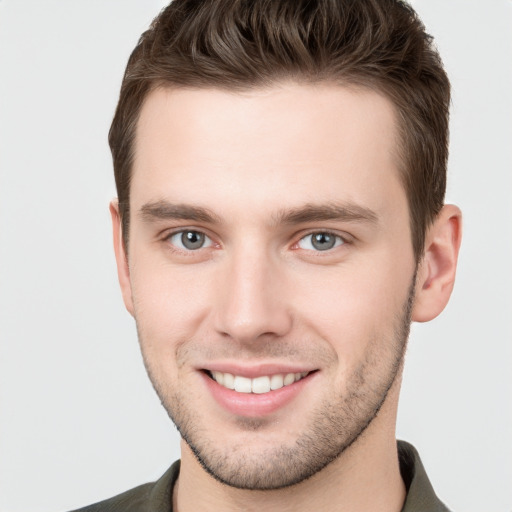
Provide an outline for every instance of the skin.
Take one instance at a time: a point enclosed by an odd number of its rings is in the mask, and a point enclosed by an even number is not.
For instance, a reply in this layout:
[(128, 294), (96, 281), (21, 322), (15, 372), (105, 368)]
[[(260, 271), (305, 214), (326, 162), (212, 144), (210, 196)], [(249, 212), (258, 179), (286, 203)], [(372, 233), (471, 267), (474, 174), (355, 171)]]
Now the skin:
[[(136, 320), (144, 360), (155, 389), (186, 442), (182, 442), (182, 467), (174, 495), (175, 510), (302, 510), (400, 510), (406, 493), (399, 472), (394, 432), (402, 363), (410, 320), (428, 321), (442, 311), (451, 293), (460, 238), (460, 211), (447, 205), (427, 234), (424, 257), (417, 269), (412, 249), (407, 201), (398, 173), (395, 115), (390, 101), (376, 93), (326, 84), (314, 86), (284, 83), (265, 89), (256, 89), (237, 94), (216, 90), (154, 90), (145, 101), (138, 124), (132, 185), (129, 247), (125, 250), (116, 202), (111, 205), (119, 277), (126, 307)], [(228, 367), (262, 376), (283, 367), (312, 371), (291, 400), (269, 413), (232, 413), (213, 398), (205, 371)], [(205, 245), (191, 251), (181, 244), (182, 231), (205, 234)], [(336, 242), (335, 247), (321, 252), (312, 245), (311, 233), (329, 233)]]

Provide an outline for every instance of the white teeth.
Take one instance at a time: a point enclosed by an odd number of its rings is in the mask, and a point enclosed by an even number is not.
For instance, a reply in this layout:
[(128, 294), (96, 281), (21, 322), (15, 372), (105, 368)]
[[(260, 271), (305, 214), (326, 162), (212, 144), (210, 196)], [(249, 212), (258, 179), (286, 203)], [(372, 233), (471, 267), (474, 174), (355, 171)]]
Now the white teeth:
[(291, 374), (286, 374), (284, 378), (284, 386), (289, 385), (295, 382), (295, 374), (293, 373), (289, 373)]
[(251, 393), (252, 389), (252, 383), (250, 378), (247, 378), (239, 376), (235, 376), (234, 381), (234, 387), (235, 391), (245, 393)]
[(283, 387), (284, 383), (283, 375), (279, 374), (275, 374), (277, 375), (272, 375), (270, 378), (270, 386), (271, 390), (275, 390), (279, 389)]
[(214, 379), (220, 384), (222, 385), (224, 382), (224, 374), (220, 372), (216, 371), (211, 373), (213, 373), (213, 375)]
[(252, 379), (252, 392), (255, 393), (260, 394), (269, 392), (271, 388), (270, 387), (270, 378), (267, 376), (262, 376), (264, 377), (260, 377)]
[[(229, 389), (234, 389), (234, 381), (235, 379), (233, 375), (228, 373), (224, 373), (223, 376), (223, 382), (216, 381), (220, 384)], [(220, 372), (215, 372), (218, 373), (222, 373)]]
[(262, 376), (251, 379), (246, 377), (238, 376), (228, 373), (224, 373), (217, 371), (212, 371), (211, 374), (214, 380), (225, 388), (237, 391), (243, 393), (250, 393), (261, 394), (266, 393), (272, 390), (276, 390), (294, 383), (308, 375), (309, 372), (302, 372), (283, 374), (276, 374), (269, 376)]

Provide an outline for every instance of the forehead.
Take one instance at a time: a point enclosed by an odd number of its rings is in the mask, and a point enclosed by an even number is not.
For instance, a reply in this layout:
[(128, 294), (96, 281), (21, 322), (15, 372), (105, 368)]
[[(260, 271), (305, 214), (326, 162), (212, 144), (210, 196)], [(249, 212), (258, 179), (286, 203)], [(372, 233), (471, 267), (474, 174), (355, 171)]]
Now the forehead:
[(288, 83), (236, 93), (215, 89), (156, 89), (149, 94), (142, 109), (137, 128), (131, 192), (132, 206), (136, 208), (145, 202), (163, 199), (209, 205), (213, 201), (221, 201), (226, 208), (238, 201), (248, 207), (272, 207), (275, 202), (286, 202), (291, 208), (306, 202), (352, 201), (377, 209), (385, 207), (390, 195), (403, 194), (398, 175), (395, 113), (391, 102), (376, 92), (327, 84), (311, 85)]

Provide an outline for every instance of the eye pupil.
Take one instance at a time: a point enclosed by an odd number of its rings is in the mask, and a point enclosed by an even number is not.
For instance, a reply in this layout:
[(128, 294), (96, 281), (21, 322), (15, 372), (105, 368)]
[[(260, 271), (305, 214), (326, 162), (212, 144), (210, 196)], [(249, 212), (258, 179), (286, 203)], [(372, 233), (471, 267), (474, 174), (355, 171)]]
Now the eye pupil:
[(312, 236), (312, 244), (314, 248), (321, 251), (326, 250), (333, 248), (336, 242), (336, 237), (328, 233), (313, 233)]
[(204, 244), (205, 238), (205, 234), (195, 231), (184, 231), (181, 236), (181, 241), (184, 247), (191, 250), (197, 249), (201, 248)]

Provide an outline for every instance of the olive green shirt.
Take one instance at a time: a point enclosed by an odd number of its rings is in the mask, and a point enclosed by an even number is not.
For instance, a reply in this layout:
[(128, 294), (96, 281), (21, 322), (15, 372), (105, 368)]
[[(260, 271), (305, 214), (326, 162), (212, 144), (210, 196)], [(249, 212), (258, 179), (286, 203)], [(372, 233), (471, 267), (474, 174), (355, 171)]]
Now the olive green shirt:
[[(142, 485), (112, 498), (81, 509), (74, 512), (172, 512), (172, 494), (174, 485), (179, 475), (180, 461), (176, 461), (158, 481)], [(398, 441), (398, 449), (401, 474), (407, 490), (407, 496), (401, 512), (449, 512), (449, 510), (436, 496), (417, 452), (413, 446), (403, 441)]]

